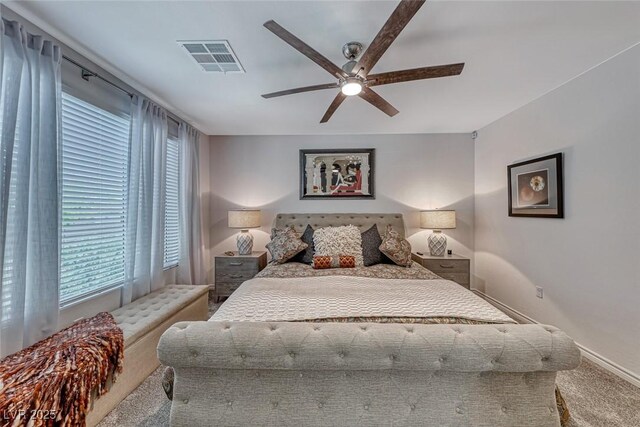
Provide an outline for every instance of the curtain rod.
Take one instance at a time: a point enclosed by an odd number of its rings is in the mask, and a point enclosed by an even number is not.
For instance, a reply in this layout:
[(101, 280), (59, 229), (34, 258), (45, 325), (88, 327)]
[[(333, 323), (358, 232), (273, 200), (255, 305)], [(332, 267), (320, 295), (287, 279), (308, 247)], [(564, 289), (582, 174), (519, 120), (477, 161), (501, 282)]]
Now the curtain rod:
[[(125, 93), (132, 99), (135, 95), (135, 94), (127, 90), (116, 84), (104, 77), (100, 75), (96, 72), (89, 69), (83, 65), (70, 58), (63, 54), (63, 59), (80, 68), (82, 73), (81, 77), (88, 82), (90, 77), (94, 77), (99, 79), (113, 87)], [(176, 118), (169, 112), (167, 112), (167, 117), (176, 123), (176, 124), (180, 125), (180, 120)]]
[(82, 73), (81, 75), (84, 80), (89, 81), (89, 77), (95, 77), (101, 80), (115, 88), (127, 94), (130, 98), (134, 98), (134, 94), (98, 74), (72, 59), (64, 55), (63, 54), (63, 59), (69, 62), (77, 67), (81, 69)]

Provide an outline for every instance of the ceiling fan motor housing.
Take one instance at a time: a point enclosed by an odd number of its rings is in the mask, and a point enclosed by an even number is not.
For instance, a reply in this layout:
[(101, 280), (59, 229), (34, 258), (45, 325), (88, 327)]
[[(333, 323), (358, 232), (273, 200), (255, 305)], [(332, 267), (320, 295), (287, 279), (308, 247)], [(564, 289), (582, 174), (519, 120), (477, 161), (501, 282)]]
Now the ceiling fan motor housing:
[(357, 64), (357, 61), (353, 60), (350, 61), (346, 63), (342, 66), (342, 70), (348, 74), (352, 74), (356, 72), (355, 68)]

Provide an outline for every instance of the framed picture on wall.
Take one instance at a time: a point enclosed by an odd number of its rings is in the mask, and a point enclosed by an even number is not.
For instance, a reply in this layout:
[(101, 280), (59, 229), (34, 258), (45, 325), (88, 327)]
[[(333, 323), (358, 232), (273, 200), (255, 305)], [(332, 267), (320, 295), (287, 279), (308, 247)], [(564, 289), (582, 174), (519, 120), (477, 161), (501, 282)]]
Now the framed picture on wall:
[(508, 166), (508, 216), (517, 217), (564, 218), (563, 199), (563, 174), (562, 153), (555, 154), (513, 164)]
[(374, 174), (375, 170), (374, 155), (375, 149), (317, 149), (315, 150), (300, 150), (300, 199), (333, 199), (338, 198), (343, 199), (347, 198), (356, 199), (375, 199), (374, 184)]

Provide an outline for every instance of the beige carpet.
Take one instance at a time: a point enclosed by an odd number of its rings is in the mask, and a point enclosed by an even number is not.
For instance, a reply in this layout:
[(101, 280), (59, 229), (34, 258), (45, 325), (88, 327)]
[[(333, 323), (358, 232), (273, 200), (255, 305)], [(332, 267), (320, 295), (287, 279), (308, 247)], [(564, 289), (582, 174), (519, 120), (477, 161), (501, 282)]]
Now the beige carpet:
[[(569, 427), (640, 427), (640, 389), (622, 380), (590, 362), (583, 359), (581, 366), (576, 370), (559, 373), (557, 383), (566, 401), (572, 416)], [(160, 367), (123, 401), (100, 423), (98, 427), (158, 427), (169, 426), (170, 401), (166, 397), (161, 385), (161, 376), (164, 368)], [(221, 305), (209, 303), (211, 315)]]
[(97, 425), (100, 427), (156, 427), (169, 426), (169, 416), (171, 404), (164, 393), (161, 384), (161, 376), (164, 368), (162, 366), (155, 371), (136, 389), (126, 398)]
[(560, 372), (557, 378), (557, 383), (572, 415), (571, 421), (567, 427), (640, 427), (640, 389), (621, 379), (589, 361), (584, 359), (581, 365), (577, 370)]

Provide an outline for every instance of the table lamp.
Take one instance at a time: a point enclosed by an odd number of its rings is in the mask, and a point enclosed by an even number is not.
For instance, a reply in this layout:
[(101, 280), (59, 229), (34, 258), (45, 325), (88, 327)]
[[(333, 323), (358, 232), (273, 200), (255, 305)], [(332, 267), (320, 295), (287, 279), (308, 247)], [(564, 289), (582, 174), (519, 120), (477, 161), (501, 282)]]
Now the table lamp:
[(446, 250), (447, 242), (446, 236), (440, 231), (444, 229), (456, 229), (456, 218), (454, 210), (430, 210), (421, 212), (420, 227), (426, 229), (432, 229), (433, 233), (428, 236), (428, 244), (431, 256), (443, 256)]
[(242, 230), (237, 236), (237, 243), (238, 253), (241, 255), (249, 255), (252, 253), (253, 243), (253, 237), (248, 229), (253, 228), (259, 228), (261, 225), (261, 210), (238, 209), (228, 211), (228, 227)]

